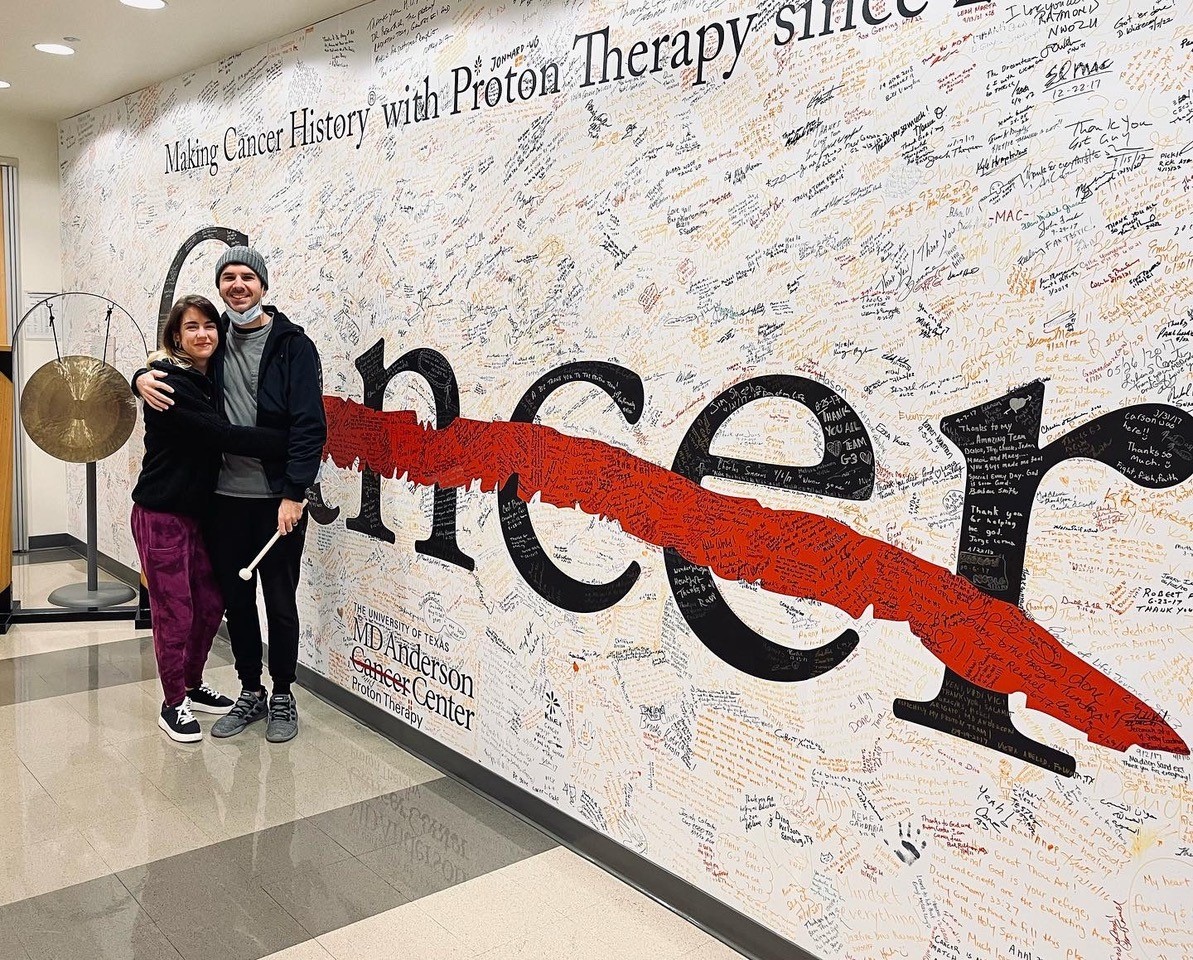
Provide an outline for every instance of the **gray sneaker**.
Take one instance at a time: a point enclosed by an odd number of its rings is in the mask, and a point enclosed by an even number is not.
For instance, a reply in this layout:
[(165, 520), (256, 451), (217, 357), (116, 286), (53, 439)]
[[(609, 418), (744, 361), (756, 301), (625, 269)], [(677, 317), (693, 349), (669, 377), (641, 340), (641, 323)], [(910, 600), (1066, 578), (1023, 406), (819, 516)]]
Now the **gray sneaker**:
[(298, 716), (295, 698), (292, 694), (275, 694), (269, 698), (266, 740), (272, 743), (279, 743), (288, 741), (294, 738), (298, 731)]
[(228, 738), (241, 733), (249, 724), (265, 717), (267, 712), (266, 700), (256, 692), (243, 689), (228, 713), (217, 720), (210, 730), (211, 735), (218, 738)]

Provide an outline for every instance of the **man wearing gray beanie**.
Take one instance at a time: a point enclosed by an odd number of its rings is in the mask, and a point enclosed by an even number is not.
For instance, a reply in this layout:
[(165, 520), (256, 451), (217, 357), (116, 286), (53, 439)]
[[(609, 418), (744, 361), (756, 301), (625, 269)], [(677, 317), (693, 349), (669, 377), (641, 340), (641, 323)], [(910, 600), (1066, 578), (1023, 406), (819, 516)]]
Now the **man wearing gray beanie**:
[[(231, 737), (268, 715), (266, 738), (273, 743), (293, 739), (298, 729), (297, 706), (292, 692), (298, 657), (299, 627), (296, 597), (306, 525), (303, 503), (306, 489), (316, 481), (326, 435), (320, 362), (316, 348), (304, 331), (275, 307), (261, 303), (270, 282), (265, 258), (252, 247), (238, 246), (229, 248), (217, 261), (215, 275), (220, 296), (225, 304), (222, 335), (212, 365), (221, 410), (233, 424), (281, 428), (289, 432), (287, 457), (277, 461), (224, 454), (207, 534), (213, 569), (224, 596), (228, 628), (242, 690), (231, 711), (217, 720), (211, 731), (215, 737)], [(168, 410), (170, 387), (159, 383), (158, 371), (150, 370), (134, 375), (133, 387), (153, 409)], [(255, 600), (259, 574), (269, 633), (269, 669), (273, 690), (268, 699), (262, 683), (262, 637)], [(283, 535), (246, 583), (238, 575), (275, 531)]]

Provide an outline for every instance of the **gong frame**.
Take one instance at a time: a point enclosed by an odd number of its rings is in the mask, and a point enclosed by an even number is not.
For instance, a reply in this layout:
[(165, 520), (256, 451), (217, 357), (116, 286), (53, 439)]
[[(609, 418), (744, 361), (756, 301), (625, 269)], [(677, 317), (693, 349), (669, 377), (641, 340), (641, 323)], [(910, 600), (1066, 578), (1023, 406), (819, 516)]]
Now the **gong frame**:
[[(26, 436), (19, 414), (20, 393), (16, 386), (21, 382), (19, 333), (33, 312), (55, 300), (70, 297), (87, 297), (108, 305), (107, 329), (110, 333), (111, 312), (119, 310), (138, 334), (146, 355), (149, 349), (144, 332), (133, 316), (124, 306), (108, 297), (88, 291), (70, 290), (43, 297), (25, 311), (13, 329), (9, 343), (0, 345), (0, 402), (5, 407), (0, 413), (0, 421), (7, 419), (6, 430), (0, 428), (0, 438), (7, 437), (0, 445), (0, 534), (0, 636), (16, 623), (99, 621), (128, 619), (136, 621), (137, 628), (148, 625), (148, 599), (143, 575), (133, 603), (105, 608), (25, 607), (13, 595), (12, 567), (14, 552), (28, 553), (28, 538), (26, 524), (26, 484), (23, 447)], [(106, 361), (108, 347), (106, 334), (102, 360)]]

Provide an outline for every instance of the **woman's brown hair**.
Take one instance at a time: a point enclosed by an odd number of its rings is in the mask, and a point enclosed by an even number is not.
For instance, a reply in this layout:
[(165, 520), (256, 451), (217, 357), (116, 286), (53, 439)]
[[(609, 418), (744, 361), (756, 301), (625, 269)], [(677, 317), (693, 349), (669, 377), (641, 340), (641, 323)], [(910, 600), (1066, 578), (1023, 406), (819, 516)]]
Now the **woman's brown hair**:
[(187, 310), (193, 308), (197, 310), (207, 319), (219, 326), (220, 314), (210, 300), (200, 295), (187, 295), (178, 299), (172, 307), (162, 332), (159, 348), (148, 356), (147, 363), (163, 360), (183, 366), (191, 366), (190, 358), (180, 351), (180, 335), (183, 318)]

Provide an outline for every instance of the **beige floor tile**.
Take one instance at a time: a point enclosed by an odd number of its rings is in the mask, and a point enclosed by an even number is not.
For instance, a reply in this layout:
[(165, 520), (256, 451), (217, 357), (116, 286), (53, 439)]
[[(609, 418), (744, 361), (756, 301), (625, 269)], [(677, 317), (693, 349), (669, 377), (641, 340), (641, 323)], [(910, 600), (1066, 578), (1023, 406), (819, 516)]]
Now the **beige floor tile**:
[(606, 950), (635, 952), (640, 946), (652, 960), (676, 960), (700, 946), (707, 945), (711, 938), (690, 922), (583, 858), (564, 848), (555, 848), (505, 868), (499, 871), (524, 889), (532, 891), (545, 906), (569, 917), (588, 929), (601, 931)]
[(172, 798), (189, 794), (192, 783), (204, 783), (209, 780), (231, 780), (235, 765), (234, 759), (216, 747), (213, 739), (208, 736), (198, 743), (184, 744), (172, 741), (159, 730), (152, 735), (115, 744), (116, 749), (144, 776), (156, 784), (161, 791)]
[(658, 960), (669, 957), (690, 960), (739, 960), (741, 955), (708, 936), (692, 951), (680, 954), (667, 947), (661, 949), (654, 940), (636, 940), (624, 937), (598, 921), (569, 917), (550, 925), (539, 928), (502, 946), (480, 955), (478, 960), (605, 960), (612, 957), (622, 960)]
[(208, 845), (211, 841), (207, 834), (177, 807), (171, 805), (125, 819), (104, 820), (85, 827), (80, 831), (107, 866), (106, 872), (115, 872)]
[(473, 960), (475, 954), (463, 943), (424, 912), (417, 903), (410, 903), (390, 910), (319, 937), (318, 942), (337, 960), (390, 960), (395, 957), (432, 957), (436, 960)]
[[(442, 773), (388, 740), (363, 727), (358, 726), (346, 732), (338, 730), (318, 730), (317, 746), (362, 778), (385, 787), (390, 791), (406, 788), (441, 777)], [(306, 731), (311, 732), (309, 724)]]
[[(29, 609), (54, 607), (48, 600), (49, 593), (61, 586), (86, 581), (86, 561), (82, 558), (68, 561), (15, 565), (12, 569), (12, 581), (13, 597), (20, 600), (22, 606)], [(118, 579), (101, 569), (98, 573), (98, 581), (103, 582), (113, 582)], [(132, 627), (131, 620), (126, 625)]]
[(531, 937), (541, 929), (557, 925), (565, 919), (552, 902), (556, 897), (522, 882), (514, 864), (418, 900), (419, 907), (460, 941), (477, 956), (517, 940)]
[[(222, 665), (206, 668), (203, 679), (218, 691), (233, 699), (239, 694), (240, 684), (232, 665)], [(159, 677), (154, 677), (126, 686), (134, 686), (150, 697), (159, 707), (163, 697), (163, 691)]]
[(95, 783), (138, 775), (135, 768), (115, 745), (103, 742), (87, 742), (74, 744), (63, 744), (59, 751), (34, 753), (24, 757), (25, 765), (49, 793), (54, 796), (75, 791)]
[[(246, 755), (240, 757), (230, 758), (231, 764), (227, 771), (217, 771), (207, 780), (193, 780), (186, 791), (179, 790), (177, 786), (165, 785), (181, 800), (188, 798), (194, 800), (208, 797), (230, 800), (234, 803), (244, 798), (265, 795), (268, 783), (261, 766), (262, 761), (254, 756)], [(292, 777), (280, 777), (272, 786), (274, 796), (286, 796), (293, 800)], [(319, 771), (313, 770), (308, 776), (317, 776)]]
[(336, 960), (333, 956), (315, 940), (312, 940), (266, 956), (261, 960)]
[(347, 767), (357, 776), (370, 784), (380, 793), (384, 793), (402, 790), (441, 778), (443, 774), (438, 770), (409, 755), (399, 756), (375, 757), (369, 758), (355, 757), (346, 762)]
[(135, 631), (131, 620), (75, 624), (48, 623), (44, 624), (18, 624), (13, 626), (0, 646), (0, 659), (51, 652), (85, 646), (97, 645), (151, 635), (150, 631)]
[(745, 956), (710, 936), (706, 941), (684, 956), (683, 960), (740, 960)]
[(582, 923), (599, 926), (605, 933), (605, 940), (610, 951), (615, 953), (644, 948), (653, 960), (678, 960), (695, 949), (708, 943), (709, 936), (689, 921), (627, 885), (623, 885), (624, 889), (600, 903), (579, 904), (572, 912), (573, 918)]
[(544, 896), (553, 897), (552, 906), (561, 913), (573, 914), (579, 903), (596, 907), (639, 898), (643, 895), (613, 875), (563, 846), (559, 846), (518, 863), (519, 882), (536, 886), (543, 891)]
[(213, 841), (228, 839), (293, 821), (301, 817), (295, 805), (292, 791), (271, 789), (259, 781), (241, 786), (239, 780), (236, 789), (228, 793), (211, 792), (206, 794), (199, 790), (193, 796), (178, 801), (177, 806)]
[[(241, 685), (233, 664), (207, 667), (204, 673), (204, 679), (214, 687), (233, 699), (237, 697), (241, 689)], [(224, 647), (224, 653), (228, 648)]]
[(97, 730), (104, 742), (117, 743), (145, 737), (160, 731), (159, 722), (161, 700), (132, 684), (127, 684), (69, 695), (63, 698), (74, 710)]
[(535, 928), (498, 947), (478, 955), (478, 960), (569, 960), (608, 960), (612, 957), (622, 960), (655, 960), (654, 956), (642, 950), (611, 954), (601, 935), (602, 931), (578, 920), (565, 917)]
[[(301, 816), (306, 817), (375, 797), (390, 792), (390, 788), (366, 781), (345, 767), (331, 767), (321, 771), (317, 777), (299, 778), (292, 781), (294, 802)], [(266, 784), (273, 784), (268, 779)]]
[(151, 695), (141, 690), (137, 684), (127, 683), (87, 690), (64, 695), (58, 698), (93, 723), (97, 715), (105, 716), (134, 709), (142, 709), (145, 701), (149, 700), (152, 706)]
[(60, 699), (91, 723), (109, 721), (127, 713), (143, 713), (148, 709), (155, 721), (157, 712), (154, 708), (160, 709), (160, 698), (150, 690), (146, 690), (138, 683), (126, 683), (64, 695)]
[(265, 740), (266, 721), (262, 720), (251, 725), (242, 733), (232, 738), (223, 739), (211, 738), (212, 745), (233, 761), (238, 770), (253, 770), (262, 782), (274, 782), (280, 785), (286, 781), (318, 775), (322, 770), (345, 765), (322, 749), (316, 738), (308, 735), (301, 728), (298, 737), (286, 743), (272, 744)]
[(30, 789), (24, 796), (0, 801), (0, 824), (4, 825), (0, 832), (0, 857), (5, 852), (20, 849), (50, 840), (71, 828), (70, 822), (50, 795), (42, 789)]
[(184, 745), (192, 748), (192, 753), (175, 757), (172, 763), (166, 761), (143, 774), (149, 780), (168, 798), (176, 803), (208, 796), (236, 794), (244, 789), (238, 785), (238, 780), (259, 782), (257, 770), (243, 766), (238, 767), (230, 758), (217, 752), (205, 753), (200, 745)]
[(43, 793), (44, 789), (14, 751), (4, 745), (0, 745), (0, 803), (9, 802), (32, 802)]
[(27, 898), (104, 876), (110, 872), (108, 866), (78, 830), (63, 830), (54, 838), (0, 854), (0, 877), (4, 877), (4, 884), (0, 888), (4, 902)]
[(129, 684), (127, 686), (134, 687), (139, 690), (145, 695), (156, 699), (160, 702), (163, 696), (161, 684), (159, 679), (155, 677), (149, 679)]
[(61, 752), (76, 744), (102, 741), (95, 730), (87, 723), (80, 723), (81, 718), (62, 697), (52, 697), (0, 706), (0, 743), (5, 744), (23, 756), (36, 754)]
[(158, 722), (160, 714), (160, 704), (150, 704), (149, 709), (92, 723), (106, 743), (116, 745), (131, 740), (141, 739), (156, 733), (160, 736), (164, 735)]
[(124, 774), (104, 780), (99, 780), (75, 789), (56, 793), (55, 798), (64, 819), (81, 829), (111, 821), (120, 821), (135, 817), (147, 817), (157, 812), (173, 808), (174, 804), (148, 779), (136, 774)]

